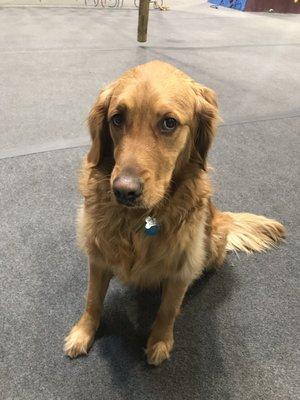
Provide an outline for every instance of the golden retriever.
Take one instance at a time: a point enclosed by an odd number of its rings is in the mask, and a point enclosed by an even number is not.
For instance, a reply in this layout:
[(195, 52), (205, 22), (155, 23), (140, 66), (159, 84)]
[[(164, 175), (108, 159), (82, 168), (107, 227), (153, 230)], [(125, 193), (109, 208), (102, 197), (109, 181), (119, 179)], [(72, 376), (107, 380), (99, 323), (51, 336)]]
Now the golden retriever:
[(118, 79), (102, 90), (90, 113), (88, 121), (92, 142), (89, 152), (83, 162), (79, 188), (85, 200), (78, 217), (78, 234), (81, 247), (87, 254), (89, 262), (89, 280), (85, 311), (65, 340), (65, 353), (71, 357), (86, 354), (92, 344), (99, 325), (104, 298), (111, 278), (115, 276), (122, 282), (142, 288), (162, 287), (161, 303), (149, 336), (146, 349), (148, 363), (156, 365), (169, 358), (174, 343), (173, 334), (174, 323), (187, 289), (195, 279), (199, 278), (205, 269), (222, 265), (227, 251), (240, 250), (248, 252), (264, 250), (276, 244), (284, 236), (284, 228), (278, 221), (246, 213), (221, 212), (213, 206), (211, 187), (207, 171), (207, 154), (215, 135), (219, 117), (216, 96), (212, 90), (197, 83), (184, 73), (169, 64), (158, 61), (153, 61), (129, 70)]

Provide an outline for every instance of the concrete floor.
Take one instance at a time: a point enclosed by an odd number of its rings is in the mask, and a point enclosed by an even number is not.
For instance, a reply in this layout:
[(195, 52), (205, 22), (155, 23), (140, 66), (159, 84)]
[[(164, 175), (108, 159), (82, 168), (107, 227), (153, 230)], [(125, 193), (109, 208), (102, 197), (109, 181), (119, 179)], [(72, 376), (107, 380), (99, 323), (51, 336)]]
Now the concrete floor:
[[(50, 8), (0, 7), (0, 221), (0, 318), (1, 374), (0, 389), (4, 400), (17, 399), (127, 399), (284, 400), (297, 398), (296, 327), (296, 295), (299, 255), (297, 203), (299, 196), (299, 60), (299, 15), (249, 14), (222, 8), (217, 10), (193, 0), (185, 2), (175, 1), (169, 12), (150, 11), (149, 42), (141, 46), (136, 42), (137, 10), (108, 10), (85, 8)], [(81, 157), (86, 153), (89, 139), (85, 124), (86, 115), (100, 88), (129, 67), (153, 59), (161, 59), (174, 64), (218, 92), (223, 121), (210, 158), (215, 168), (216, 202), (220, 209), (261, 213), (281, 220), (287, 226), (288, 236), (285, 246), (265, 254), (231, 256), (222, 270), (199, 281), (190, 291), (176, 326), (176, 346), (171, 360), (157, 369), (147, 367), (142, 350), (158, 299), (157, 294), (136, 292), (115, 282), (111, 286), (106, 301), (102, 329), (88, 357), (70, 361), (62, 353), (63, 337), (81, 312), (86, 284), (85, 258), (77, 249), (75, 237), (75, 213), (81, 200), (77, 192), (77, 174)]]

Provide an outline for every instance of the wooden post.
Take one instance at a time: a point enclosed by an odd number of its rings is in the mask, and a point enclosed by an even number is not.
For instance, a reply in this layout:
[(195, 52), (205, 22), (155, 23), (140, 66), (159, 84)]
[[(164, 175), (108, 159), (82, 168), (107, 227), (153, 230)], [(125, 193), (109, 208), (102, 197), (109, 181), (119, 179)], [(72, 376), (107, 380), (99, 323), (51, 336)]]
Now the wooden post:
[(149, 18), (149, 0), (140, 0), (139, 3), (139, 12), (138, 27), (138, 31), (137, 40), (140, 42), (146, 42), (147, 40), (148, 16)]

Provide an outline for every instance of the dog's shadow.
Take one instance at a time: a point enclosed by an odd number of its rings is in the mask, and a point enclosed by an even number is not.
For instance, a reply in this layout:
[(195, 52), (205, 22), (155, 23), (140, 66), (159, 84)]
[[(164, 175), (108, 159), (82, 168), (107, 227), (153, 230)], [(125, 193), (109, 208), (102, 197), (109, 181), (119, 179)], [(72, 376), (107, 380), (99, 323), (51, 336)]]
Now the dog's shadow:
[[(230, 296), (233, 288), (238, 288), (238, 282), (233, 269), (227, 262), (221, 270), (207, 273), (194, 283), (187, 293), (182, 308), (182, 312), (177, 319), (175, 326), (175, 346), (170, 360), (155, 368), (147, 365), (145, 358), (144, 350), (149, 332), (160, 303), (160, 292), (140, 291), (125, 288), (114, 281), (107, 297), (101, 328), (97, 335), (95, 346), (101, 357), (105, 359), (112, 371), (112, 383), (118, 391), (128, 396), (128, 392), (132, 390), (132, 398), (136, 397), (137, 386), (143, 385), (143, 389), (151, 392), (159, 387), (162, 397), (173, 392), (172, 398), (186, 398), (187, 394), (195, 391), (207, 398), (214, 397), (214, 391), (216, 387), (216, 380), (227, 382), (229, 378), (219, 350), (220, 342), (216, 313), (218, 309)], [(223, 399), (230, 397), (228, 393), (223, 393)], [(180, 377), (180, 385), (173, 385)]]

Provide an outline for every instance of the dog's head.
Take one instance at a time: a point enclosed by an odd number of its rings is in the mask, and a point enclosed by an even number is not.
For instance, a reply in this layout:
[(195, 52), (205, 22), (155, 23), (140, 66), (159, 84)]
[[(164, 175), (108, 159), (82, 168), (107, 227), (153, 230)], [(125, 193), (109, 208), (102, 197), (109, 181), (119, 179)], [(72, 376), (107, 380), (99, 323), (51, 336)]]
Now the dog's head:
[(109, 168), (112, 195), (116, 201), (127, 206), (149, 208), (153, 208), (168, 194), (171, 184), (185, 167), (190, 164), (197, 164), (200, 169), (205, 169), (207, 153), (216, 130), (218, 115), (216, 99), (213, 91), (196, 83), (189, 77), (171, 65), (159, 61), (155, 61), (137, 67), (127, 72), (101, 92), (89, 115), (89, 126), (92, 139), (92, 145), (87, 158), (90, 168)]

